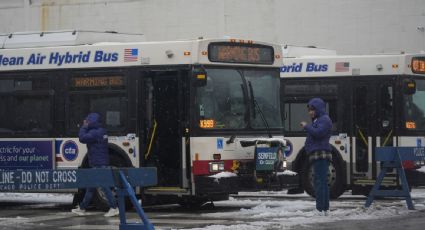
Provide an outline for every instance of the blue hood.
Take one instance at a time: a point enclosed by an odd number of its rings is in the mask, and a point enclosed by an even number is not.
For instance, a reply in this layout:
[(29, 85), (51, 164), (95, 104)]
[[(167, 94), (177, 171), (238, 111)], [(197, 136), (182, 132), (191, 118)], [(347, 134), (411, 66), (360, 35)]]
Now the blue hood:
[(88, 114), (88, 115), (86, 119), (88, 122), (88, 127), (91, 128), (96, 128), (100, 127), (101, 124), (100, 119), (100, 115), (97, 113), (92, 113)]
[(327, 114), (326, 111), (326, 105), (324, 101), (322, 99), (318, 98), (312, 98), (308, 103), (308, 107), (314, 109), (316, 114), (316, 118)]
[(330, 118), (326, 112), (326, 104), (322, 99), (318, 98), (313, 98), (308, 102), (308, 107), (315, 110), (315, 116), (310, 124), (307, 124), (304, 128), (307, 132), (307, 137), (305, 143), (305, 149), (307, 153), (311, 153), (317, 151), (325, 151), (330, 152), (332, 149), (329, 143), (330, 138), (332, 134), (332, 122)]
[(105, 129), (101, 127), (100, 121), (101, 117), (98, 113), (90, 113), (86, 118), (88, 125), (80, 127), (79, 136), (79, 141), (82, 143), (87, 145), (87, 154), (89, 162), (89, 166), (92, 167), (106, 166), (109, 164), (108, 139), (107, 134)]

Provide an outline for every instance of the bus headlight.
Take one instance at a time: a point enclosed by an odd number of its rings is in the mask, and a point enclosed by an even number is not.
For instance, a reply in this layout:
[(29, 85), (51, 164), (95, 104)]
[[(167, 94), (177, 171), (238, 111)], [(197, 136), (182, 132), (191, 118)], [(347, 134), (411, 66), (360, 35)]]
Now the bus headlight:
[(219, 172), (224, 171), (224, 162), (210, 162), (209, 165), (209, 171), (212, 172)]

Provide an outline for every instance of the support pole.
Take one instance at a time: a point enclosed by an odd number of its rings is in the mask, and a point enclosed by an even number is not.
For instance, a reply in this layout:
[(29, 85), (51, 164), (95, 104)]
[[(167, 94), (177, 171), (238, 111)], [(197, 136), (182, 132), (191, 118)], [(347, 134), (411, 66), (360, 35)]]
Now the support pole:
[[(141, 206), (137, 200), (133, 189), (128, 182), (124, 174), (120, 169), (119, 173), (120, 181), (120, 187), (118, 187), (118, 203), (120, 214), (120, 225), (119, 230), (154, 230), (154, 226), (150, 222), (146, 216)], [(143, 223), (127, 223), (126, 218), (125, 209), (125, 197), (128, 196), (131, 202), (136, 209), (137, 212)]]
[[(407, 179), (402, 164), (402, 158), (399, 151), (397, 147), (387, 147), (383, 148), (377, 148), (376, 155), (377, 160), (384, 162), (380, 173), (371, 191), (370, 192), (365, 204), (366, 208), (370, 207), (376, 197), (400, 197), (405, 198), (407, 206), (409, 210), (414, 210), (414, 207), (409, 190)], [(387, 173), (392, 171), (393, 169), (397, 169), (397, 173), (402, 186), (401, 190), (396, 189), (392, 190), (380, 190), (381, 184), (386, 174)]]

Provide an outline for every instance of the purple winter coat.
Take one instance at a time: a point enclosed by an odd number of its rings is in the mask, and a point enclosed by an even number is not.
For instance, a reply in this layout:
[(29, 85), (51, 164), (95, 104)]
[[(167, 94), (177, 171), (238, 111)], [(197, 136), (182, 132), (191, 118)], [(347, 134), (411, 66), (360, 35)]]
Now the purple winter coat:
[(87, 151), (89, 163), (90, 167), (96, 167), (107, 166), (109, 165), (108, 142), (108, 137), (105, 129), (101, 127), (100, 120), (100, 115), (97, 113), (90, 113), (86, 119), (88, 123), (87, 127), (84, 125), (80, 128), (79, 135), (79, 141), (87, 145)]
[(305, 143), (305, 149), (307, 153), (311, 153), (317, 151), (331, 151), (331, 146), (329, 142), (332, 131), (332, 122), (330, 118), (326, 112), (326, 104), (322, 99), (318, 98), (314, 98), (309, 101), (308, 106), (310, 107), (314, 107), (315, 111), (315, 117), (311, 123), (306, 125), (303, 129), (307, 131), (307, 137)]

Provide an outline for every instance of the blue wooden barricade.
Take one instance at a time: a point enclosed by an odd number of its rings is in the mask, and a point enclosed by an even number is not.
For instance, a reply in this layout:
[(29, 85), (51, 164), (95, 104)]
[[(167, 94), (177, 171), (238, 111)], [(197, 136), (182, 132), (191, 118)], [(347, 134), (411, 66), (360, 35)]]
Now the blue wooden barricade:
[[(153, 230), (154, 226), (150, 222), (146, 216), (141, 206), (137, 200), (133, 188), (139, 186), (151, 186), (157, 184), (157, 172), (155, 167), (145, 167), (143, 168), (119, 168), (115, 169), (107, 168), (83, 169), (27, 170), (0, 171), (0, 191), (23, 191), (46, 190), (77, 188), (100, 187), (116, 187), (118, 198), (118, 206), (120, 213), (120, 221), (119, 230)], [(125, 212), (125, 197), (128, 196), (142, 221), (142, 223), (127, 223)]]
[[(382, 162), (381, 172), (380, 172), (376, 181), (371, 191), (365, 204), (365, 207), (369, 207), (373, 201), (377, 197), (401, 197), (405, 198), (407, 203), (408, 209), (413, 210), (414, 208), (410, 194), (408, 184), (404, 170), (402, 165), (402, 161), (408, 160), (417, 161), (423, 161), (425, 158), (425, 147), (377, 147), (375, 153), (375, 159)], [(393, 171), (395, 169), (396, 169), (402, 186), (402, 190), (379, 190), (386, 173)]]

